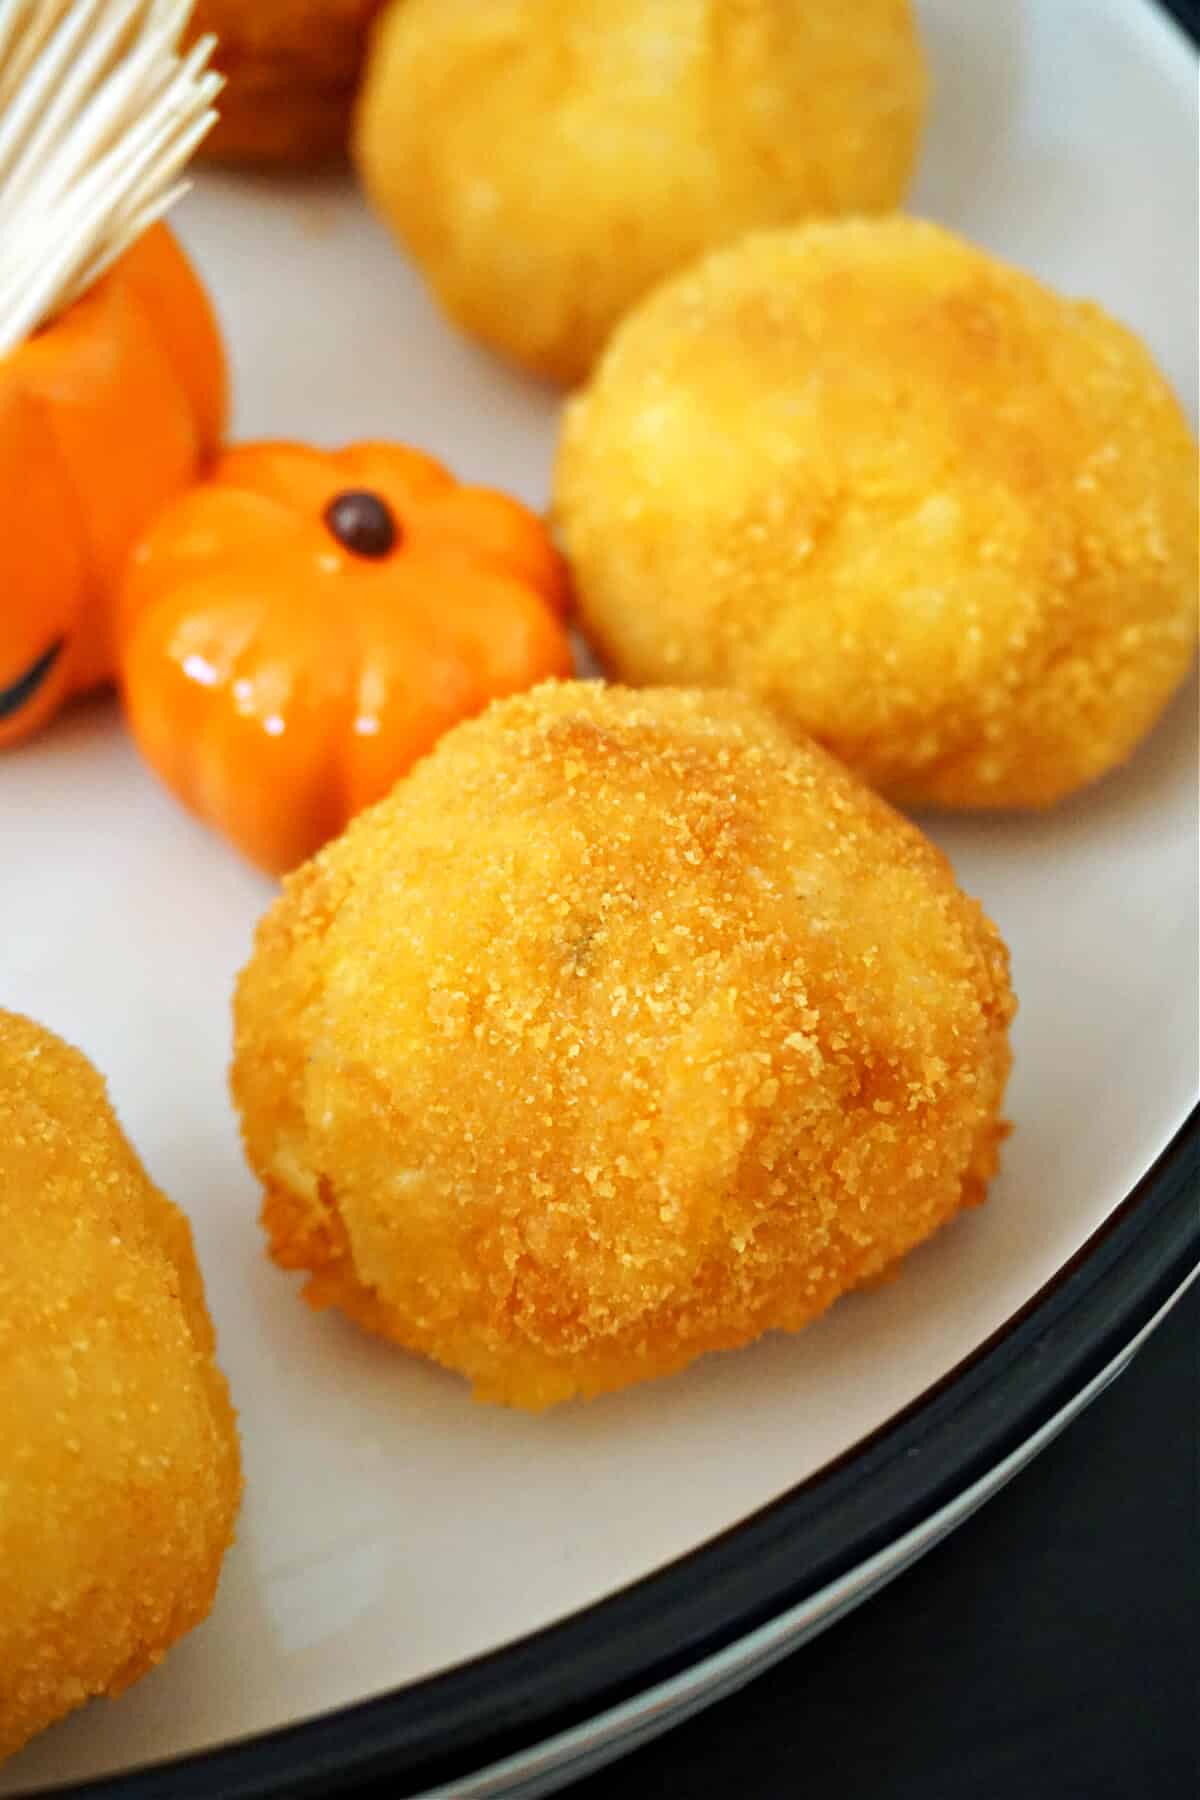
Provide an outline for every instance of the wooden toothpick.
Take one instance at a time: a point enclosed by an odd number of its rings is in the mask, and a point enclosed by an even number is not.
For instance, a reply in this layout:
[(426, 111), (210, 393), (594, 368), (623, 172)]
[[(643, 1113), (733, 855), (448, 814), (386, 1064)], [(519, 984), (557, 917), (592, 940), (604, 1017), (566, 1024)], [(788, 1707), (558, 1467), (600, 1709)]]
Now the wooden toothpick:
[(82, 294), (187, 189), (178, 176), (217, 118), (213, 105), (223, 80), (207, 67), (216, 39), (206, 36), (184, 57), (178, 48), (195, 0), (0, 0), (0, 355), (4, 355)]

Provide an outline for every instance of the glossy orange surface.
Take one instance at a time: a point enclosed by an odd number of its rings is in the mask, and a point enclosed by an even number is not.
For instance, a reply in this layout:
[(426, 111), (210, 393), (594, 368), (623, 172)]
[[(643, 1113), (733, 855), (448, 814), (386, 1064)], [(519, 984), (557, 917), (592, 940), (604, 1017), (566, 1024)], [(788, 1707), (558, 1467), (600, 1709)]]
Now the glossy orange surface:
[(111, 605), (131, 544), (160, 507), (193, 480), (218, 446), (226, 409), (225, 359), (217, 325), (203, 288), (167, 227), (154, 227), (81, 301), (0, 361), (0, 747), (31, 734), (71, 695), (102, 683), (115, 673)]
[[(130, 725), (145, 756), (184, 803), (267, 871), (282, 872), (303, 860), (396, 781), (452, 724), (481, 710), (492, 698), (571, 671), (565, 572), (542, 523), (524, 507), (499, 493), (461, 485), (433, 459), (405, 447), (368, 443), (330, 454), (298, 445), (265, 443), (234, 448), (221, 458), (211, 480), (182, 496), (162, 515), (132, 557), (122, 597), (123, 685)], [(366, 495), (387, 510), (395, 540), (385, 554), (361, 554), (339, 539), (327, 517), (334, 502), (343, 495)]]

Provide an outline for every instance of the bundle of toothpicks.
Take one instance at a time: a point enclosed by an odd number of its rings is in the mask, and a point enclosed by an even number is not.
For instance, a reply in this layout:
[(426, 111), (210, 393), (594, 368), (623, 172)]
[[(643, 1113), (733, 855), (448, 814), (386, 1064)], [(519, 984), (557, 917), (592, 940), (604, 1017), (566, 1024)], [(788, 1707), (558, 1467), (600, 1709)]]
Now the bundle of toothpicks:
[(217, 116), (213, 104), (223, 82), (208, 66), (216, 40), (204, 37), (184, 56), (179, 49), (195, 0), (0, 0), (0, 355), (6, 354), (84, 293), (187, 188), (178, 178)]

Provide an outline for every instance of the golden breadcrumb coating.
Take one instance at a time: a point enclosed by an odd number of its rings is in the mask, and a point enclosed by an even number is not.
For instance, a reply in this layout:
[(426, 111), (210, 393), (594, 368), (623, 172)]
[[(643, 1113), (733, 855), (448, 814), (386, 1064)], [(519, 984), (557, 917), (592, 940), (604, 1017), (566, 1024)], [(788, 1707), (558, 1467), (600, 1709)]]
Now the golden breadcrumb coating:
[(556, 380), (575, 381), (591, 366), (617, 320), (656, 281), (713, 247), (758, 227), (815, 215), (886, 210), (900, 202), (913, 167), (928, 84), (908, 0), (609, 0), (394, 0), (375, 32), (354, 131), (357, 160), (370, 195), (425, 271), (449, 316), (504, 354)]
[(537, 1408), (667, 1373), (709, 1350), (743, 1344), (770, 1328), (799, 1329), (847, 1289), (873, 1278), (983, 1191), (996, 1166), (1012, 1002), (1002, 941), (926, 839), (815, 747), (791, 741), (762, 710), (736, 696), (561, 682), (497, 704), (451, 733), (390, 795), (291, 879), (264, 921), (237, 992), (233, 1085), (250, 1161), (265, 1189), (263, 1220), (277, 1262), (310, 1272), (307, 1295), (469, 1376), (478, 1398)]
[(240, 1454), (227, 1385), (214, 1360), (214, 1340), (187, 1221), (149, 1180), (115, 1119), (102, 1081), (83, 1055), (24, 1018), (0, 1010), (0, 1758), (92, 1695), (118, 1693), (159, 1661), (173, 1642), (208, 1614), (241, 1495)]
[(228, 82), (218, 100), (219, 122), (201, 147), (200, 155), (219, 160), (291, 164), (319, 163), (345, 154), (351, 112), (366, 52), (369, 27), (383, 0), (197, 0), (188, 38), (214, 32), (220, 42), (213, 62)]
[(1187, 671), (1197, 638), (1197, 450), (1178, 405), (1139, 340), (1092, 304), (1069, 301), (934, 225), (898, 218), (812, 226), (751, 237), (658, 290), (623, 325), (589, 388), (568, 407), (556, 475), (556, 516), (573, 568), (583, 623), (613, 673), (628, 681), (730, 684), (758, 696), (788, 725), (817, 739), (900, 804), (958, 807), (1044, 807), (1129, 756)]

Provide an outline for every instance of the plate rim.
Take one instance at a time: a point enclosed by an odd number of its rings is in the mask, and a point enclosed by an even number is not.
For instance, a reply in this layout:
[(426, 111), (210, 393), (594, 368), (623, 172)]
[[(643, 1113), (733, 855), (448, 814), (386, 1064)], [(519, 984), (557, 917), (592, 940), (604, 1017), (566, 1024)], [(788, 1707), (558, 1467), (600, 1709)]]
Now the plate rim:
[[(694, 1549), (603, 1599), (519, 1639), (416, 1682), (243, 1740), (82, 1783), (31, 1790), (74, 1800), (297, 1800), (385, 1777), (394, 1800), (405, 1800), (506, 1759), (659, 1686), (816, 1595), (946, 1507), (1044, 1428), (1146, 1332), (1200, 1265), (1200, 1108), (1198, 1101), (1154, 1161), (1105, 1221), (1038, 1292), (970, 1354), (872, 1433), (769, 1504)], [(1177, 28), (1186, 48), (1200, 49), (1200, 0), (1145, 0)]]
[(1139, 1337), (1200, 1266), (1200, 1109), (1198, 1102), (1156, 1159), (1104, 1223), (1032, 1298), (975, 1350), (882, 1426), (782, 1496), (681, 1557), (598, 1602), (516, 1641), (414, 1683), (245, 1740), (80, 1784), (43, 1790), (65, 1800), (297, 1800), (384, 1778), (395, 1800), (409, 1800), (509, 1758), (653, 1688), (814, 1596), (947, 1506), (1047, 1425)]

